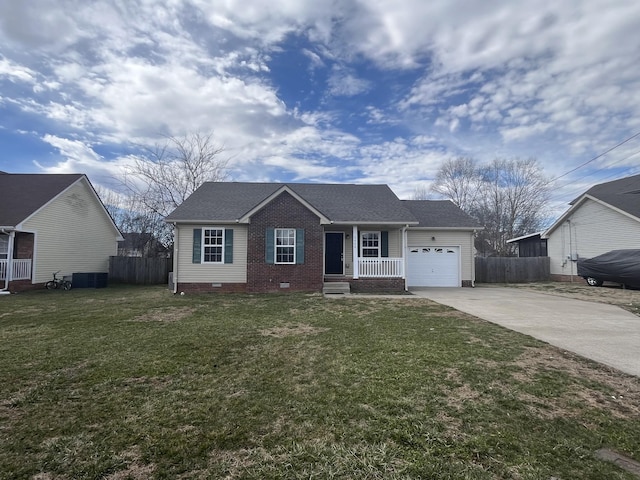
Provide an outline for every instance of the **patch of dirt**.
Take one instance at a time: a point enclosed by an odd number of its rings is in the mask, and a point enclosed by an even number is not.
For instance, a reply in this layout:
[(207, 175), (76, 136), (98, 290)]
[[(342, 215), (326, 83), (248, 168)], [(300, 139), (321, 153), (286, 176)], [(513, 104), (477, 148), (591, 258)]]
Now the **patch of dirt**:
[(147, 312), (132, 319), (129, 321), (136, 322), (156, 322), (167, 323), (179, 321), (186, 317), (190, 316), (197, 309), (190, 307), (170, 307), (166, 308), (161, 308), (151, 309)]
[(262, 336), (268, 336), (276, 338), (282, 338), (292, 336), (298, 336), (315, 335), (323, 332), (329, 330), (328, 328), (315, 327), (305, 324), (298, 324), (296, 325), (288, 325), (277, 327), (273, 327), (268, 329), (264, 329), (259, 331)]
[[(640, 380), (635, 377), (623, 374), (614, 369), (603, 366), (594, 367), (577, 355), (551, 347), (545, 348), (534, 348), (526, 350), (514, 364), (523, 370), (512, 374), (510, 377), (520, 382), (527, 382), (538, 373), (549, 371), (561, 371), (574, 378), (583, 379), (583, 383), (594, 383), (593, 389), (586, 385), (582, 388), (572, 388), (555, 399), (551, 398), (541, 406), (536, 406), (531, 398), (526, 394), (519, 394), (520, 398), (530, 404), (531, 408), (542, 416), (549, 417), (564, 417), (578, 414), (581, 407), (601, 409), (605, 410), (618, 418), (638, 418), (640, 414)], [(571, 406), (560, 409), (559, 404)]]
[(11, 316), (18, 316), (38, 314), (42, 313), (43, 309), (39, 307), (26, 307), (24, 308), (10, 311), (6, 312), (0, 313), (0, 318)]
[(548, 282), (544, 283), (514, 284), (506, 285), (510, 287), (525, 289), (547, 294), (572, 298), (580, 300), (616, 305), (637, 315), (640, 316), (640, 290), (625, 289), (618, 286), (607, 284), (601, 287), (593, 287), (589, 286), (584, 283), (556, 282)]
[(106, 480), (140, 480), (152, 478), (155, 468), (155, 464), (143, 464), (140, 459), (141, 455), (138, 446), (134, 446), (118, 455), (118, 456), (128, 464), (126, 468), (113, 473), (105, 477)]

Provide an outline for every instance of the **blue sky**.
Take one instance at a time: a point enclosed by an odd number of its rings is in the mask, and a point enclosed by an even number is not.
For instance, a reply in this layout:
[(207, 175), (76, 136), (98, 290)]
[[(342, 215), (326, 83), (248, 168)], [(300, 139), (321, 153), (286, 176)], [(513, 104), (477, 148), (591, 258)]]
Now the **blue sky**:
[(591, 185), (640, 172), (640, 136), (568, 175), (563, 175), (640, 131), (640, 2), (612, 0), (517, 1), (399, 0), (180, 0), (104, 1), (38, 0), (0, 2), (0, 170), (15, 173), (86, 173), (96, 186), (109, 185), (139, 150), (135, 146), (153, 145), (169, 135), (211, 131), (229, 159), (232, 179), (239, 181), (274, 181), (388, 183), (401, 198), (410, 198), (417, 187), (428, 187), (443, 160), (468, 155), (484, 162), (497, 157), (537, 157), (549, 178), (556, 178), (552, 198), (556, 212)]

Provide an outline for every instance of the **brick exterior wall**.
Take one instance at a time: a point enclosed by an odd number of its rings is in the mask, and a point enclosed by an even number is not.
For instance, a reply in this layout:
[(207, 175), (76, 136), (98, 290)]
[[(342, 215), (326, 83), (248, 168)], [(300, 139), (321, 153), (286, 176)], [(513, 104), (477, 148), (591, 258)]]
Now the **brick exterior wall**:
[(401, 278), (360, 278), (358, 279), (350, 279), (349, 281), (352, 293), (400, 293), (404, 292), (405, 286), (405, 280)]
[(28, 259), (33, 258), (34, 240), (34, 235), (30, 233), (17, 232), (15, 236), (14, 242), (14, 250), (15, 254), (14, 258), (19, 259)]
[[(321, 291), (323, 286), (323, 230), (318, 217), (287, 192), (284, 192), (251, 217), (248, 233), (247, 292)], [(304, 229), (304, 264), (270, 264), (266, 264), (266, 241), (265, 236), (267, 228), (287, 228)], [(288, 288), (282, 288), (280, 284), (288, 284)]]
[[(9, 292), (14, 293), (35, 290), (44, 289), (44, 283), (35, 284), (31, 284), (31, 280), (15, 280), (10, 282), (9, 283)], [(4, 288), (4, 279), (0, 283), (0, 288)]]
[(215, 284), (209, 283), (178, 283), (177, 293), (185, 292), (185, 294), (192, 293), (245, 293), (247, 290), (247, 285), (244, 283), (228, 283), (216, 284), (217, 286), (212, 286)]
[(554, 274), (550, 274), (550, 281), (555, 282), (571, 282), (579, 284), (586, 285), (586, 280), (579, 276), (575, 275), (568, 275)]

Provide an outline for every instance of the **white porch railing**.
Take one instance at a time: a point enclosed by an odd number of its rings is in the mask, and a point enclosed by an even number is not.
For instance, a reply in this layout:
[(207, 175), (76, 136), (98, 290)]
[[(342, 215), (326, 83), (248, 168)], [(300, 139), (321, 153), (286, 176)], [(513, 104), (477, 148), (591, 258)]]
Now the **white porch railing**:
[[(12, 265), (12, 273), (11, 280), (20, 280), (31, 279), (31, 275), (32, 263), (31, 259), (14, 259), (11, 261)], [(5, 280), (7, 277), (7, 270), (8, 260), (4, 259), (5, 260), (0, 260), (0, 280)]]
[(364, 278), (400, 278), (404, 276), (404, 265), (403, 258), (361, 258), (358, 259), (358, 265), (359, 277)]

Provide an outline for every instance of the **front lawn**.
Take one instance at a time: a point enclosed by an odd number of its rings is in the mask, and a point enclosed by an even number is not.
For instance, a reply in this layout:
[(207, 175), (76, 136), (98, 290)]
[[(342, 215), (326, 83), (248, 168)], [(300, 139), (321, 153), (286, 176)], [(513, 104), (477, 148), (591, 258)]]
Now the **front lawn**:
[(359, 479), (511, 479), (632, 479), (636, 477), (593, 455), (599, 448), (608, 448), (640, 460), (640, 381), (529, 338), (424, 299), (351, 298), (328, 300), (319, 295), (172, 295), (164, 288), (111, 287), (98, 290), (44, 291), (0, 297), (0, 478), (7, 479), (236, 479), (338, 478)]

